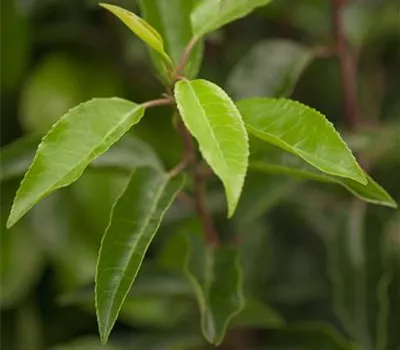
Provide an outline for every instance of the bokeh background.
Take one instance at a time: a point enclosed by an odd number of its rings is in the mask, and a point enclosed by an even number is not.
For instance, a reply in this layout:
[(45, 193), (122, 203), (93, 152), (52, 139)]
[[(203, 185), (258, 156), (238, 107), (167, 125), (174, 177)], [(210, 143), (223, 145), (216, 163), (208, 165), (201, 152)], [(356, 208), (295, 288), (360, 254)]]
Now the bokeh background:
[[(97, 252), (111, 206), (128, 175), (116, 169), (88, 169), (79, 181), (44, 200), (10, 231), (4, 228), (15, 192), (39, 139), (63, 113), (75, 105), (96, 96), (119, 96), (138, 102), (156, 98), (163, 90), (155, 76), (144, 45), (126, 28), (92, 0), (1, 0), (1, 238), (1, 348), (5, 350), (79, 349), (104, 349), (99, 345), (92, 290)], [(241, 206), (244, 219), (240, 221), (246, 290), (249, 302), (245, 312), (236, 319), (222, 347), (228, 349), (367, 349), (398, 350), (400, 346), (400, 211), (362, 203), (337, 186), (311, 182), (289, 176), (250, 173)], [(254, 96), (288, 96), (316, 108), (335, 124), (369, 172), (396, 200), (400, 202), (400, 3), (396, 0), (350, 0), (343, 14), (344, 31), (356, 55), (359, 125), (350, 131), (345, 121), (338, 61), (325, 50), (332, 45), (331, 6), (329, 0), (276, 0), (267, 6), (209, 36), (200, 75), (224, 87), (235, 98)], [(179, 232), (182, 219), (190, 217), (190, 211), (178, 206), (173, 207), (151, 247), (139, 277), (127, 300), (107, 349), (208, 349), (201, 337), (197, 307), (192, 291), (179, 272), (181, 242)], [(135, 130), (135, 135), (152, 147), (167, 168), (179, 161), (181, 145), (165, 108), (152, 111)], [(222, 215), (223, 198), (219, 186), (209, 192), (209, 202), (222, 232), (231, 228)], [(120, 0), (113, 2), (138, 13), (136, 0)]]

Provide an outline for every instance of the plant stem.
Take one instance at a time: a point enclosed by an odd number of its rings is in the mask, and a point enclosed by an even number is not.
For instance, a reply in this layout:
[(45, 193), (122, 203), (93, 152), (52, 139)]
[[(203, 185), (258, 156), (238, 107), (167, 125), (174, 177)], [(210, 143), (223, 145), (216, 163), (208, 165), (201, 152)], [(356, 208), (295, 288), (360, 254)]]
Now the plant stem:
[(163, 98), (152, 100), (142, 103), (142, 106), (145, 108), (149, 108), (159, 106), (167, 105), (171, 105), (174, 103), (172, 99), (167, 97), (168, 98)]
[(184, 51), (180, 62), (176, 69), (175, 76), (175, 80), (177, 80), (179, 76), (182, 79), (183, 78), (179, 75), (183, 74), (184, 69), (189, 59), (191, 53), (198, 41), (198, 39), (197, 37), (193, 37), (186, 47)]
[(332, 12), (332, 26), (334, 41), (335, 52), (339, 60), (340, 70), (343, 92), (343, 100), (345, 112), (346, 123), (350, 129), (354, 129), (359, 123), (359, 113), (357, 103), (356, 65), (355, 57), (346, 39), (343, 27), (342, 14), (343, 5), (347, 4), (347, 0), (331, 0)]
[(196, 150), (194, 146), (192, 138), (182, 121), (183, 120), (179, 120), (178, 125), (178, 129), (182, 136), (184, 141), (185, 153), (189, 155), (188, 159), (192, 167), (194, 183), (194, 206), (198, 216), (202, 224), (208, 246), (218, 246), (220, 242), (217, 231), (216, 231), (212, 217), (208, 210), (205, 200), (205, 188), (204, 177), (201, 172), (196, 159)]

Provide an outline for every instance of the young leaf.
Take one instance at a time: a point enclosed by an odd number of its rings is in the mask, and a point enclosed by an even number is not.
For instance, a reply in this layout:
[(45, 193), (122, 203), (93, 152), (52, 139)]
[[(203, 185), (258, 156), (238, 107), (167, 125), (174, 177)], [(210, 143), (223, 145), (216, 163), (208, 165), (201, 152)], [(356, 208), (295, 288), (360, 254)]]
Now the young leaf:
[(171, 179), (168, 175), (153, 168), (143, 167), (134, 171), (125, 189), (113, 206), (109, 224), (104, 235), (99, 253), (96, 275), (96, 308), (100, 335), (102, 342), (106, 342), (123, 303), (136, 277), (145, 254), (157, 230), (166, 211), (183, 185), (183, 177), (179, 176)]
[(206, 246), (202, 236), (198, 234), (191, 234), (188, 238), (188, 252), (185, 263), (185, 272), (192, 284), (196, 293), (201, 313), (201, 326), (203, 334), (208, 341), (213, 344), (218, 345), (222, 342), (229, 323), (233, 317), (239, 313), (245, 305), (242, 288), (242, 276), (237, 249), (228, 246), (214, 247)]
[(202, 155), (223, 183), (225, 188), (228, 206), (228, 216), (230, 217), (234, 214), (242, 189), (247, 169), (249, 152), (247, 135), (242, 118), (235, 105), (222, 89), (216, 85), (206, 80), (181, 80), (176, 84), (175, 95), (179, 110), (183, 120), (190, 133), (197, 139)]
[(135, 124), (139, 122), (144, 113), (144, 108), (140, 105), (118, 98), (104, 98), (91, 100), (72, 109), (63, 116), (43, 139), (37, 150), (33, 163), (26, 174), (17, 192), (7, 225), (8, 228), (14, 225), (33, 205), (46, 196), (58, 189), (67, 186), (78, 179), (89, 163), (108, 149), (111, 145), (117, 141)]
[(280, 174), (289, 174), (303, 177), (304, 178), (327, 183), (335, 183), (340, 185), (359, 198), (367, 202), (395, 208), (398, 206), (393, 198), (378, 184), (371, 178), (368, 174), (364, 173), (367, 179), (367, 184), (364, 185), (354, 180), (325, 174), (317, 169), (312, 167), (301, 159), (276, 147), (264, 144), (253, 153), (253, 147), (249, 168), (267, 173)]
[(132, 31), (142, 40), (150, 47), (159, 53), (166, 61), (171, 66), (171, 60), (164, 50), (163, 40), (161, 36), (151, 25), (141, 18), (135, 14), (129, 11), (117, 6), (109, 4), (101, 3), (99, 5), (108, 10), (122, 21)]
[(248, 131), (259, 139), (275, 145), (302, 158), (307, 162), (321, 171), (331, 175), (352, 179), (365, 185), (367, 181), (363, 171), (357, 163), (353, 155), (332, 124), (321, 114), (315, 110), (298, 102), (285, 99), (254, 98), (240, 101), (236, 104), (244, 119)]
[(240, 60), (231, 73), (227, 82), (227, 90), (234, 99), (239, 99), (253, 97), (284, 97), (290, 95), (299, 77), (312, 60), (313, 54), (311, 49), (296, 42), (284, 39), (272, 39), (259, 42), (253, 49)]
[(224, 0), (222, 3), (221, 0), (204, 0), (199, 2), (197, 6), (194, 9), (191, 15), (191, 21), (195, 37), (200, 37), (208, 33), (218, 29), (228, 23), (245, 16), (252, 12), (255, 8), (263, 6), (270, 2), (270, 0)]
[[(178, 65), (180, 61), (186, 46), (192, 37), (192, 29), (190, 19), (190, 14), (194, 5), (198, 0), (141, 0), (139, 3), (143, 16), (161, 35), (164, 39), (165, 43), (165, 50), (175, 64)], [(203, 56), (203, 41), (200, 41), (191, 52), (185, 68), (185, 76), (189, 78), (193, 78), (197, 75)], [(160, 73), (163, 74), (162, 65), (160, 68), (157, 57), (152, 57)]]

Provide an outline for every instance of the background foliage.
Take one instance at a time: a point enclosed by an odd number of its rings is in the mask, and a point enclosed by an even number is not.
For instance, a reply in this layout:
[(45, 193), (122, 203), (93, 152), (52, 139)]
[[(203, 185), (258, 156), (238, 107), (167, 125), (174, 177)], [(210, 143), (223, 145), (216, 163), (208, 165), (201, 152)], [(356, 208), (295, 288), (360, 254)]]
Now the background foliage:
[[(60, 116), (73, 106), (92, 97), (118, 96), (139, 102), (151, 99), (163, 90), (154, 75), (144, 45), (93, 1), (3, 0), (1, 4), (1, 141), (3, 146), (1, 160), (1, 344), (4, 349), (98, 349), (99, 345), (93, 301), (93, 282), (98, 246), (108, 220), (110, 208), (128, 176), (112, 164), (146, 155), (142, 162), (159, 161), (148, 145), (159, 154), (163, 165), (169, 168), (178, 163), (182, 146), (163, 108), (149, 111), (149, 115), (134, 131), (145, 143), (139, 155), (127, 155), (123, 151), (110, 154), (107, 172), (92, 166), (78, 182), (44, 200), (10, 231), (5, 230), (5, 222), (22, 174), (39, 139)], [(251, 171), (248, 176), (239, 208), (241, 244), (247, 304), (245, 310), (233, 320), (233, 326), (221, 347), (229, 349), (399, 349), (400, 339), (397, 329), (400, 319), (400, 212), (362, 203), (334, 184), (321, 184), (290, 176)], [(325, 0), (276, 0), (269, 5), (209, 36), (205, 45), (205, 57), (200, 75), (224, 87), (235, 98), (254, 96), (289, 96), (321, 111), (344, 133), (346, 140), (373, 177), (387, 189), (396, 200), (400, 200), (400, 87), (399, 2), (391, 0), (358, 0), (349, 2), (344, 14), (344, 29), (358, 57), (357, 85), (361, 123), (355, 130), (349, 131), (344, 117), (338, 61), (325, 50), (332, 42), (330, 1)], [(182, 221), (190, 225), (191, 211), (180, 203), (171, 208), (152, 246), (107, 347), (111, 349), (208, 349), (199, 332), (198, 311), (193, 293), (181, 273)], [(234, 233), (222, 214), (224, 199), (220, 187), (214, 182), (209, 189), (209, 204), (216, 217), (219, 230), (228, 237)], [(120, 0), (117, 4), (138, 12), (135, 0)]]

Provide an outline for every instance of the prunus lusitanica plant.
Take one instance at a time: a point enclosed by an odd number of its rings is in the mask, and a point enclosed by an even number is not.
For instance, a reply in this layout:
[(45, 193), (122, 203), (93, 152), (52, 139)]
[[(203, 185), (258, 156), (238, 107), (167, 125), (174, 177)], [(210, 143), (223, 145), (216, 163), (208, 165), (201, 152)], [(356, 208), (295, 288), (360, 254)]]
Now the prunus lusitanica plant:
[(187, 0), (173, 1), (180, 4), (171, 30), (163, 20), (163, 11), (156, 1), (142, 0), (140, 4), (143, 18), (115, 5), (99, 4), (118, 18), (148, 46), (150, 57), (159, 78), (166, 89), (162, 96), (150, 101), (139, 103), (119, 98), (94, 98), (71, 109), (56, 122), (38, 146), (34, 159), (18, 189), (7, 224), (9, 229), (39, 201), (53, 192), (74, 183), (90, 164), (100, 164), (105, 157), (117, 147), (120, 139), (144, 118), (148, 109), (164, 106), (170, 108), (164, 118), (170, 118), (184, 147), (180, 162), (167, 171), (150, 156), (138, 164), (125, 164), (132, 171), (124, 189), (115, 202), (100, 246), (95, 281), (95, 301), (100, 337), (103, 343), (107, 341), (124, 302), (137, 276), (146, 253), (168, 209), (176, 199), (186, 201), (197, 217), (185, 227), (185, 255), (181, 268), (193, 287), (200, 308), (202, 334), (210, 343), (220, 345), (230, 322), (245, 306), (241, 261), (238, 250), (241, 240), (238, 233), (227, 238), (219, 232), (206, 199), (206, 183), (214, 174), (220, 181), (226, 197), (226, 216), (229, 220), (229, 229), (234, 232), (240, 211), (235, 215), (241, 196), (247, 173), (253, 171), (300, 176), (313, 180), (340, 185), (364, 201), (394, 208), (396, 204), (389, 194), (363, 170), (342, 138), (325, 116), (312, 108), (291, 99), (252, 97), (235, 101), (220, 87), (210, 81), (196, 77), (203, 58), (203, 40), (206, 35), (268, 3), (269, 0), (202, 0), (193, 9)]

